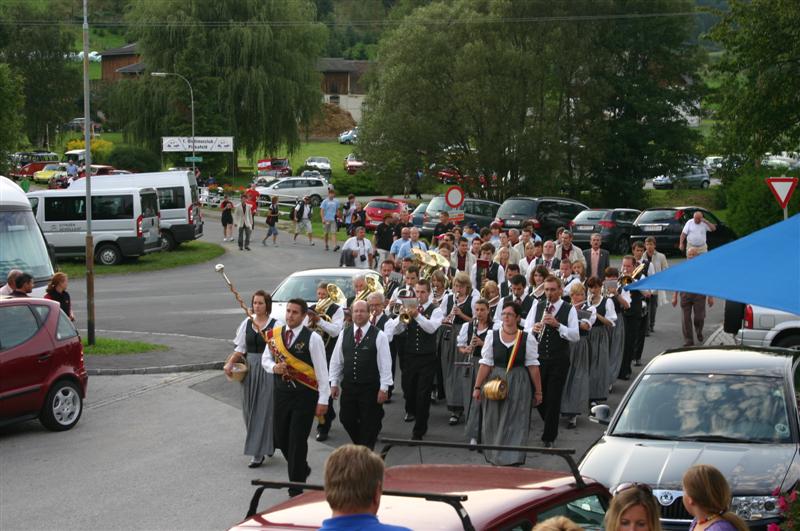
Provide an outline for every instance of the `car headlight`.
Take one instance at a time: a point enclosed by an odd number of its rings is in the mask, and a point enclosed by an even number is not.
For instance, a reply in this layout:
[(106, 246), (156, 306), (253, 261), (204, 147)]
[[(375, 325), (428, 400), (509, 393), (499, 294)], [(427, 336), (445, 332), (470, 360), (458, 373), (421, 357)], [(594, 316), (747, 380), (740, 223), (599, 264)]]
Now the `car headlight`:
[(740, 517), (745, 520), (756, 520), (779, 517), (781, 512), (778, 506), (778, 498), (774, 496), (737, 496), (732, 498), (731, 509)]

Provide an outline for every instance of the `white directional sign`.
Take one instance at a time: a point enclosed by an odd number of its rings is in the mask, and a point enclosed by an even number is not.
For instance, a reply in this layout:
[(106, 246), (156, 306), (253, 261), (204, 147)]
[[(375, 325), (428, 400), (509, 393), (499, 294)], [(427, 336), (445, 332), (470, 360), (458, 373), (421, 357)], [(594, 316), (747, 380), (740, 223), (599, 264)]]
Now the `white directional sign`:
[(194, 149), (193, 146), (192, 137), (162, 137), (162, 152), (234, 152), (233, 143), (234, 137), (194, 137)]

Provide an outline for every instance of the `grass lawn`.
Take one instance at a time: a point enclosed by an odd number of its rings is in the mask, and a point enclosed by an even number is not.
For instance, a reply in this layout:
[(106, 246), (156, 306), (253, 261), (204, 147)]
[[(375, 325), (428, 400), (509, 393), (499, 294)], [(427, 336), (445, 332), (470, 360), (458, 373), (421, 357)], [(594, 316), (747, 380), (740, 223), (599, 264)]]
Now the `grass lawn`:
[(667, 207), (682, 206), (698, 206), (707, 208), (712, 211), (717, 208), (717, 192), (712, 188), (707, 189), (682, 189), (660, 190), (650, 189), (645, 191), (647, 207), (658, 207), (663, 206)]
[[(223, 254), (225, 250), (221, 245), (199, 241), (194, 241), (182, 244), (171, 252), (158, 252), (143, 256), (137, 259), (128, 260), (116, 266), (95, 265), (95, 275), (101, 275), (136, 273), (175, 268), (205, 262)], [(84, 261), (79, 259), (71, 260), (65, 259), (59, 262), (59, 269), (67, 274), (72, 278), (80, 278), (85, 277), (86, 270)]]
[[(332, 172), (332, 179), (335, 183), (337, 177), (345, 175), (343, 164), (345, 157), (354, 150), (354, 146), (339, 144), (337, 140), (328, 141), (311, 141), (303, 143), (295, 153), (289, 156), (294, 173), (302, 166), (307, 158), (311, 156), (322, 156), (327, 157), (331, 160)], [(240, 154), (238, 161), (241, 170), (249, 169), (248, 177), (238, 177), (235, 181), (235, 185), (247, 185), (255, 171), (257, 160), (263, 158), (267, 158), (266, 154), (259, 156), (252, 160), (246, 158), (245, 154)], [(278, 152), (273, 155), (278, 158), (286, 156), (285, 152)]]
[(132, 341), (99, 337), (95, 337), (95, 345), (89, 346), (86, 338), (82, 338), (82, 342), (84, 347), (84, 355), (108, 356), (115, 355), (134, 354), (157, 351), (165, 351), (170, 349), (165, 345), (136, 341)]

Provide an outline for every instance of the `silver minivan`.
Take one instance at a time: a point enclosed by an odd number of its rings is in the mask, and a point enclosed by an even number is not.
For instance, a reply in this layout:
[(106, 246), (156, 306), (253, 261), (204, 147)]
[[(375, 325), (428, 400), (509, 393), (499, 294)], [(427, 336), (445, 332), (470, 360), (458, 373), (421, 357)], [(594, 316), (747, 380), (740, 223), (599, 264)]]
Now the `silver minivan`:
[[(127, 257), (137, 257), (161, 249), (159, 231), (159, 202), (156, 190), (151, 188), (92, 189), (92, 231), (94, 239), (96, 263), (115, 266)], [(37, 221), (49, 243), (53, 246), (56, 257), (85, 257), (86, 219), (86, 198), (84, 190), (71, 189), (38, 191), (27, 194)]]

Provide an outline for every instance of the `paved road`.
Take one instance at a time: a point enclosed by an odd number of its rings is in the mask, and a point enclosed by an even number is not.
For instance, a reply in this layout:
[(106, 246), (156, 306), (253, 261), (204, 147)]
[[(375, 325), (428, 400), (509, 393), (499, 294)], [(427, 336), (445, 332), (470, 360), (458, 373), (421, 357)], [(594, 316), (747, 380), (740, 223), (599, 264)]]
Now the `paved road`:
[[(246, 468), (247, 458), (241, 455), (243, 436), (238, 385), (227, 382), (217, 371), (161, 375), (103, 376), (90, 378), (86, 409), (78, 427), (67, 433), (51, 434), (32, 422), (0, 430), (0, 529), (221, 529), (241, 520), (253, 491), (248, 482), (254, 478), (285, 479), (285, 463), (278, 455), (257, 472)], [(208, 337), (210, 346), (219, 343), (220, 359), (228, 349), (219, 339), (231, 339), (241, 312), (211, 263), (171, 271), (134, 275), (100, 277), (97, 281), (97, 328)], [(259, 288), (272, 289), (290, 270), (331, 265), (336, 258), (319, 247), (293, 246), (283, 239), (279, 248), (255, 246), (250, 253), (233, 249), (220, 259), (243, 294)], [(661, 307), (656, 333), (647, 340), (645, 359), (680, 343), (679, 310)], [(388, 464), (427, 462), (482, 462), (481, 455), (465, 452), (398, 449), (389, 454)], [(559, 447), (574, 447), (581, 456), (602, 433), (601, 427), (581, 419), (577, 430), (562, 430)], [(347, 438), (337, 421), (327, 443), (310, 442), (311, 481), (320, 482), (325, 455)], [(437, 404), (433, 409), (428, 439), (462, 441), (463, 426), (448, 427), (446, 407)], [(410, 426), (402, 421), (401, 397), (387, 407), (383, 436), (410, 437)], [(79, 321), (84, 322), (85, 300), (81, 281), (70, 285)], [(531, 457), (527, 466), (564, 469), (564, 464), (552, 458)], [(721, 306), (715, 306), (709, 314), (709, 332), (721, 322)], [(262, 509), (286, 497), (282, 492), (265, 493)], [(221, 230), (212, 222), (207, 227), (208, 241), (221, 240)], [(539, 439), (542, 424), (536, 417), (531, 433), (531, 444)], [(624, 389), (619, 384), (609, 403), (616, 407)], [(173, 336), (173, 350), (180, 347), (180, 336)]]

